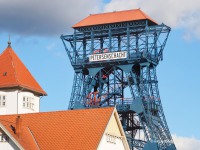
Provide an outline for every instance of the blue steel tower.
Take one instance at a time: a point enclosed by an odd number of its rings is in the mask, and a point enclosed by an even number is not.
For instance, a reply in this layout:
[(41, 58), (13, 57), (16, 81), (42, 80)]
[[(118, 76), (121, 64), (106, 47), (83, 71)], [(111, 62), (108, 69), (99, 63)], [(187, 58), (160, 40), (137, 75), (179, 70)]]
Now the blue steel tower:
[(143, 12), (139, 8), (135, 10), (131, 10), (114, 12), (91, 15), (81, 21), (73, 26), (74, 30), (74, 35), (61, 35), (61, 38), (65, 47), (67, 54), (75, 72), (71, 96), (69, 104), (69, 109), (95, 108), (102, 107), (116, 106), (118, 112), (131, 149), (156, 150), (175, 150), (176, 148), (173, 142), (164, 114), (159, 93), (157, 76), (156, 75), (156, 67), (163, 58), (163, 51), (171, 28), (163, 24), (158, 24)]

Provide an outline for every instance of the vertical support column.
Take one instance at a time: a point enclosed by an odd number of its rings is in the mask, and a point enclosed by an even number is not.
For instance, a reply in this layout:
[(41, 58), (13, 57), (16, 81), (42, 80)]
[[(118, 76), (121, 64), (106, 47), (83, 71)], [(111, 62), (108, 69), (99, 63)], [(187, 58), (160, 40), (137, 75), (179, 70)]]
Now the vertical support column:
[(157, 38), (158, 40), (157, 33), (155, 31), (154, 36), (154, 51), (155, 49), (154, 55), (156, 59), (158, 56), (157, 43)]
[(126, 76), (130, 90), (131, 94), (133, 100), (135, 100), (136, 96), (134, 93), (135, 90), (134, 89), (132, 80), (133, 78), (133, 74), (131, 70), (128, 72), (126, 72)]
[[(121, 95), (122, 93), (122, 98), (124, 99), (124, 85), (125, 87), (124, 82), (124, 71), (122, 70), (121, 69), (122, 73), (122, 83), (121, 81), (122, 87), (122, 92)], [(124, 104), (124, 100), (123, 101), (122, 99), (122, 104)]]
[(143, 113), (141, 117), (142, 119), (143, 117), (143, 123), (142, 121), (143, 127), (144, 129), (146, 134), (146, 138), (155, 142), (157, 138), (154, 125), (152, 121), (152, 117), (150, 101), (149, 99), (150, 97), (150, 86), (149, 79), (150, 81), (149, 72), (149, 68), (150, 64), (148, 63), (144, 63), (140, 64), (140, 90), (141, 88), (140, 95), (141, 95), (144, 109)]
[(100, 47), (101, 53), (104, 53), (103, 46), (103, 42), (104, 44), (103, 39), (103, 37), (101, 37), (100, 40)]
[(142, 114), (140, 116), (142, 123), (144, 129), (146, 133), (147, 141), (152, 142), (158, 143), (158, 145), (160, 149), (164, 149), (169, 146), (173, 142), (171, 136), (169, 132), (161, 104), (158, 91), (156, 75), (155, 66), (151, 65), (148, 63), (142, 63), (141, 65), (140, 63), (141, 69), (141, 76), (140, 80), (141, 84), (140, 83), (141, 94), (143, 98), (143, 102), (144, 110)]
[(116, 102), (116, 76), (117, 78), (116, 70), (116, 66), (113, 67), (114, 77), (114, 82), (113, 80), (114, 86), (114, 92), (113, 90), (114, 96), (114, 105)]
[(147, 63), (141, 63), (140, 66), (140, 87), (141, 91), (140, 91), (142, 96), (147, 99), (149, 98), (149, 82), (148, 84), (149, 78), (149, 65), (151, 64)]
[(138, 46), (139, 41), (138, 43), (139, 39), (137, 32), (136, 35), (136, 53), (139, 52), (139, 44)]
[(173, 143), (173, 142), (168, 126), (165, 118), (164, 113), (162, 106), (160, 97), (158, 87), (158, 85), (156, 73), (156, 66), (151, 66), (150, 71), (151, 80), (155, 82), (151, 82), (153, 97), (152, 95), (152, 100), (154, 103), (157, 109), (158, 109), (157, 112), (156, 116), (159, 117), (160, 121), (157, 125), (157, 129), (159, 134), (158, 133), (159, 137), (158, 135), (160, 141), (165, 141), (159, 145), (162, 147), (166, 147)]
[(118, 37), (118, 51), (121, 51), (121, 38), (119, 34)]
[[(106, 84), (107, 87), (107, 92), (109, 97), (110, 95), (109, 96), (110, 90), (110, 77), (109, 75), (107, 79), (108, 79), (107, 86)], [(107, 103), (109, 106), (109, 101)]]
[(130, 30), (128, 26), (127, 29), (127, 48), (128, 54), (128, 58), (130, 58)]
[(86, 40), (84, 37), (83, 42), (83, 61), (87, 60), (86, 59), (86, 43), (87, 45)]
[(74, 63), (76, 64), (76, 30), (74, 30), (73, 41), (73, 57), (72, 58)]
[(72, 109), (74, 108), (74, 104), (77, 102), (79, 102), (81, 95), (82, 95), (81, 90), (83, 80), (82, 78), (83, 76), (81, 71), (76, 71), (74, 75), (73, 85), (71, 95), (69, 104), (68, 109)]
[(91, 32), (91, 46), (90, 50), (91, 48), (91, 54), (94, 50), (94, 34), (92, 30)]
[(89, 74), (89, 70), (88, 72), (84, 72), (83, 70), (83, 79), (82, 88), (83, 86), (81, 93), (82, 94), (81, 97), (80, 102), (81, 100), (84, 105), (85, 106), (86, 106), (87, 100), (88, 90), (87, 92), (88, 88), (88, 83), (92, 80), (90, 75)]
[(146, 58), (149, 51), (148, 48), (148, 41), (149, 35), (148, 31), (149, 33), (148, 29), (149, 31), (148, 26), (146, 26), (145, 31), (146, 32), (145, 35), (145, 54), (144, 52)]
[(112, 52), (112, 36), (111, 29), (109, 29), (109, 51)]
[(102, 82), (102, 78), (103, 74), (102, 73), (102, 69), (101, 71), (100, 69), (98, 82), (99, 86), (99, 96), (101, 96), (103, 88), (102, 85), (103, 87)]

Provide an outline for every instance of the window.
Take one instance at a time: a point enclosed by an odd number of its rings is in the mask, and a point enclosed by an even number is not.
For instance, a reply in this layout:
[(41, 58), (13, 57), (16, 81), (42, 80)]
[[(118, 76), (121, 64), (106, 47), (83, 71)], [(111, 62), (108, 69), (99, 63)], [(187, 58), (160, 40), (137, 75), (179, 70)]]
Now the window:
[(0, 107), (5, 107), (6, 105), (6, 96), (4, 95), (0, 95)]
[(106, 141), (110, 143), (116, 144), (116, 139), (117, 137), (113, 135), (109, 134), (106, 134)]
[(23, 99), (23, 107), (26, 108), (34, 110), (34, 99), (32, 97), (28, 97), (24, 96)]
[(10, 139), (9, 138), (5, 133), (1, 133), (0, 131), (0, 142), (6, 142)]

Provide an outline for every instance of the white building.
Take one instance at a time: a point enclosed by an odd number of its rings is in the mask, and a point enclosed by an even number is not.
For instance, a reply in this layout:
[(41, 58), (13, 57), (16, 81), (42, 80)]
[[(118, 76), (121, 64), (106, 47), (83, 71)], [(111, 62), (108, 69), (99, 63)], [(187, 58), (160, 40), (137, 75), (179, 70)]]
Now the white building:
[(47, 95), (46, 93), (40, 86), (31, 74), (23, 63), (16, 54), (11, 47), (9, 42), (7, 47), (0, 56), (0, 109), (0, 115), (11, 114), (17, 114), (28, 113), (39, 112), (40, 110), (40, 97), (43, 96)]

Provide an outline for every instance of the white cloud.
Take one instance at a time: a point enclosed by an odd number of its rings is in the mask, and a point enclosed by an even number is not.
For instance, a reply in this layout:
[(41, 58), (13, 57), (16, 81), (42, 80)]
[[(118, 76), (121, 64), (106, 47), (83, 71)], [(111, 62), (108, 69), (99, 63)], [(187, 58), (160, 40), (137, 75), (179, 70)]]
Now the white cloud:
[(173, 28), (177, 28), (184, 29), (187, 37), (194, 36), (200, 38), (200, 1), (196, 0), (191, 1), (175, 0), (166, 0), (164, 1), (156, 0), (112, 0), (107, 4), (105, 5), (104, 10), (105, 11), (111, 11), (118, 10), (131, 9), (140, 8), (149, 15), (155, 20), (160, 23), (163, 22)]
[(0, 19), (1, 17), (0, 26), (0, 32), (6, 32), (11, 34), (16, 33), (20, 35), (59, 35), (66, 32), (70, 30), (71, 26), (87, 16), (91, 13), (99, 12), (99, 9), (101, 5), (101, 0), (50, 0), (52, 1), (46, 0), (0, 0)]
[(176, 146), (177, 150), (200, 150), (200, 140), (197, 139), (193, 137), (185, 137), (174, 135), (172, 135), (174, 142)]
[(140, 8), (145, 12), (150, 15), (153, 19), (160, 23), (163, 22), (173, 28), (177, 28), (184, 29), (184, 33), (183, 38), (187, 40), (191, 39), (191, 37), (195, 36), (200, 38), (200, 1), (196, 0), (191, 1), (175, 0), (167, 0), (163, 1), (157, 0), (113, 0), (103, 5), (103, 0), (50, 0), (52, 1), (46, 0), (22, 0), (18, 1), (8, 0), (0, 0), (0, 32), (6, 32), (11, 34), (16, 33), (20, 35), (59, 35), (62, 33), (70, 32), (71, 26), (87, 16), (92, 13), (98, 13), (102, 11), (109, 11), (129, 9)]
[[(177, 149), (178, 150), (200, 150), (200, 140), (193, 137), (189, 137), (177, 136), (176, 134), (172, 134), (172, 137), (174, 142)], [(139, 139), (144, 140), (144, 135), (143, 131), (141, 135), (141, 132), (140, 135), (137, 131), (136, 138), (137, 140), (137, 138)]]

